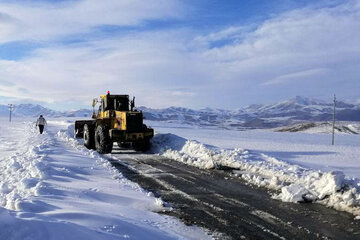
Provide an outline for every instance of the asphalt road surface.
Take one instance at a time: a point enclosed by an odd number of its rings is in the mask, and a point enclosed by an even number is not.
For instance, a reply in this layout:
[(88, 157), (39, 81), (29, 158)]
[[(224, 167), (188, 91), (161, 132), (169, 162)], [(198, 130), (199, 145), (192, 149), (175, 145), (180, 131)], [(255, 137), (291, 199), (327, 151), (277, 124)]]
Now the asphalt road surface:
[(145, 189), (152, 192), (172, 206), (174, 210), (164, 213), (177, 217), (187, 224), (200, 226), (210, 230), (219, 239), (328, 239), (351, 240), (360, 239), (360, 221), (354, 219), (353, 215), (327, 208), (319, 204), (303, 203), (304, 204), (285, 203), (271, 198), (267, 190), (250, 185), (238, 178), (230, 176), (230, 170), (203, 170), (155, 155), (147, 154), (139, 154), (129, 151), (122, 151), (115, 149), (109, 161), (126, 177), (132, 181), (136, 182)]

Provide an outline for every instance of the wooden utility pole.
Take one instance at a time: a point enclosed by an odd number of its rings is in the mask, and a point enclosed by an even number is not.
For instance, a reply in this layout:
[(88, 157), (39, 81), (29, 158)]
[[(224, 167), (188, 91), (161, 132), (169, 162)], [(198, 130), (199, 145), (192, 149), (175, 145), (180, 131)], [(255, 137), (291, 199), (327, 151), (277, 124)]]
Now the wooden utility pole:
[(14, 105), (12, 104), (8, 104), (9, 110), (9, 115), (10, 113), (9, 118), (9, 122), (11, 122), (12, 116), (12, 112), (14, 108)]
[(335, 121), (336, 117), (335, 119), (336, 111), (336, 96), (334, 93), (334, 103), (333, 116), (333, 120), (332, 135), (332, 145), (334, 145), (334, 141), (335, 129)]

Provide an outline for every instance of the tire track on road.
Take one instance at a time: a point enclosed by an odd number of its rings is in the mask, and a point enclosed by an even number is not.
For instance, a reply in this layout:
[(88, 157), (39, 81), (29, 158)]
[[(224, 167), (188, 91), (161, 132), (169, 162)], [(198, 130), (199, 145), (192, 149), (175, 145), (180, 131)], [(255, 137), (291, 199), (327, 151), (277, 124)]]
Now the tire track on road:
[(301, 204), (285, 203), (272, 199), (264, 189), (250, 186), (240, 179), (231, 177), (229, 172), (217, 170), (203, 170), (155, 155), (137, 154), (112, 154), (111, 163), (130, 179), (174, 206), (175, 211), (166, 213), (182, 219), (185, 223), (198, 225), (216, 232), (221, 232), (234, 239), (349, 239), (360, 238), (360, 233), (353, 229), (360, 229), (359, 222), (353, 220), (353, 215), (333, 210), (317, 204)]

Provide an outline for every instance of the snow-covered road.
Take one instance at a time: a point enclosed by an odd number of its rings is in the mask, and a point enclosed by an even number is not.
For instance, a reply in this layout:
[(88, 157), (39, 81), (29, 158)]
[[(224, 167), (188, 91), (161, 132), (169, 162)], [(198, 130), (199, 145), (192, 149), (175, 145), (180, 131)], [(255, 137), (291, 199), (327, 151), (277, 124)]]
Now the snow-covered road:
[(65, 121), (50, 121), (45, 134), (39, 135), (33, 123), (29, 122), (17, 121), (10, 123), (3, 119), (0, 126), (0, 230), (0, 239), (32, 239), (36, 240), (63, 239), (166, 239), (205, 239), (210, 238), (204, 231), (196, 227), (189, 227), (174, 218), (154, 213), (165, 209), (162, 200), (145, 191), (136, 184), (126, 179), (116, 170), (100, 155), (84, 148), (72, 139), (68, 139), (66, 132), (69, 124)]
[(231, 175), (231, 170), (202, 169), (160, 156), (149, 154), (139, 154), (115, 147), (115, 151), (111, 155), (110, 162), (131, 180), (137, 182), (146, 189), (153, 191), (176, 209), (170, 213), (189, 223), (195, 223), (225, 234), (233, 239), (301, 240), (305, 239), (309, 240), (340, 239), (358, 239), (360, 235), (360, 221), (355, 220), (351, 214), (330, 209), (318, 204), (303, 204), (285, 203), (272, 199), (264, 188), (257, 188), (243, 180)]

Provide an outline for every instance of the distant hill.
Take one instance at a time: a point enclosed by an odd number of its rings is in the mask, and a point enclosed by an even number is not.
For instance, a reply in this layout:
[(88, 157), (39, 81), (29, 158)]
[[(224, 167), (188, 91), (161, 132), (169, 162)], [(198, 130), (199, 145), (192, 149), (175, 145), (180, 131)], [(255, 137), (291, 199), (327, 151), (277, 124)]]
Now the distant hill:
[[(15, 117), (38, 117), (39, 115), (43, 115), (46, 117), (90, 117), (92, 113), (92, 110), (87, 109), (83, 109), (71, 111), (58, 111), (47, 108), (37, 104), (20, 104), (15, 106), (13, 113), (14, 118)], [(0, 105), (0, 116), (8, 116), (9, 114), (8, 106), (4, 105)]]
[[(270, 104), (255, 104), (235, 110), (231, 110), (215, 109), (209, 108), (198, 110), (176, 107), (172, 107), (164, 109), (152, 109), (144, 107), (139, 107), (144, 113), (146, 119), (154, 121), (169, 121), (193, 125), (208, 126), (215, 126), (227, 128), (271, 128), (295, 124), (301, 122), (328, 121), (332, 119), (333, 109), (333, 104), (319, 100), (298, 96), (289, 100)], [(360, 121), (360, 105), (346, 103), (339, 101), (337, 104), (337, 121)]]
[[(159, 121), (177, 123), (183, 125), (192, 125), (206, 127), (216, 127), (233, 129), (252, 128), (271, 128), (290, 125), (303, 122), (309, 122), (330, 121), (332, 118), (333, 107), (332, 103), (305, 97), (298, 96), (285, 101), (269, 104), (256, 104), (234, 110), (229, 110), (208, 108), (197, 110), (179, 107), (171, 107), (163, 109), (153, 109), (145, 107), (138, 107), (137, 109), (143, 111), (145, 118), (151, 121)], [(93, 110), (84, 109), (73, 111), (57, 111), (46, 108), (39, 105), (27, 104), (21, 104), (15, 107), (14, 116), (21, 116), (35, 117), (41, 114), (47, 117), (90, 117)], [(337, 104), (337, 121), (360, 121), (360, 105), (347, 103), (339, 101)], [(8, 107), (0, 104), (0, 116), (8, 116)]]
[[(303, 123), (297, 124), (290, 126), (281, 127), (274, 129), (274, 131), (281, 132), (295, 132), (316, 133), (328, 133), (328, 134), (332, 133), (333, 127), (332, 123), (330, 122), (311, 122), (307, 123)], [(340, 122), (342, 123), (337, 123), (334, 128), (334, 130), (337, 134), (341, 133), (348, 134), (360, 134), (360, 123), (354, 123)]]

